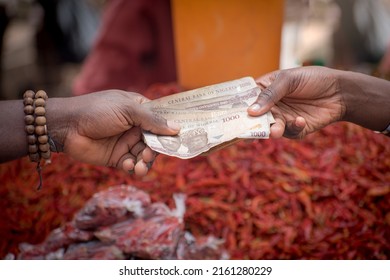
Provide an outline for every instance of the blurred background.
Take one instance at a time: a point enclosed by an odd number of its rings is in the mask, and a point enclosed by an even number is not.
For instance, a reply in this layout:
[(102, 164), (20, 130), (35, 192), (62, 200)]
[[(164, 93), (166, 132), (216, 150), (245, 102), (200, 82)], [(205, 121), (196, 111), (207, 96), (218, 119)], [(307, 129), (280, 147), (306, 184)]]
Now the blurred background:
[[(146, 1), (94, 0), (0, 0), (0, 24), (1, 52), (0, 99), (18, 98), (27, 89), (44, 89), (49, 92), (49, 96), (69, 96), (112, 87), (133, 90), (142, 91), (152, 84), (159, 82), (180, 82), (182, 72), (188, 71), (181, 66), (178, 57), (191, 57), (190, 50), (183, 53), (172, 33), (183, 34), (179, 27), (187, 24), (170, 23), (171, 11), (175, 11), (174, 18), (179, 19), (179, 1)], [(390, 59), (386, 57), (386, 52), (389, 48), (390, 28), (390, 1), (386, 0), (365, 1), (361, 0), (279, 0), (255, 5), (265, 7), (281, 2), (283, 11), (280, 30), (278, 13), (268, 27), (260, 27), (268, 30), (274, 25), (276, 29), (271, 30), (272, 34), (261, 38), (261, 43), (277, 51), (279, 56), (273, 60), (278, 62), (278, 67), (268, 67), (259, 74), (279, 68), (288, 68), (303, 65), (322, 65), (343, 69), (347, 69), (387, 77), (390, 69)], [(116, 48), (120, 55), (114, 54), (111, 50)], [(191, 64), (194, 71), (203, 72)], [(234, 58), (239, 58), (240, 54), (235, 53)], [(174, 48), (174, 39), (176, 43), (176, 52)], [(199, 84), (187, 84), (192, 87)]]
[(30, 0), (0, 0), (1, 68), (1, 88), (0, 95), (1, 99), (11, 99), (20, 97), (27, 88), (39, 88), (47, 90), (51, 96), (70, 96), (73, 79), (80, 69), (80, 65), (91, 48), (100, 20), (100, 14), (104, 1), (58, 1), (42, 0), (38, 1)]

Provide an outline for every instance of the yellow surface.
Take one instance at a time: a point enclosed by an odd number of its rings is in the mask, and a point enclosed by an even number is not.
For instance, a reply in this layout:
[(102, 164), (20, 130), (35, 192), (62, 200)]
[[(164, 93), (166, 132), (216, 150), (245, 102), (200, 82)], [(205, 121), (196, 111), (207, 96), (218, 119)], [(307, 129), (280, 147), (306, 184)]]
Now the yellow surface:
[(179, 83), (187, 88), (195, 88), (246, 76), (256, 77), (279, 68), (279, 64), (281, 37), (281, 31), (283, 19), (283, 0), (172, 0), (172, 6), (173, 26), (175, 42), (175, 49)]

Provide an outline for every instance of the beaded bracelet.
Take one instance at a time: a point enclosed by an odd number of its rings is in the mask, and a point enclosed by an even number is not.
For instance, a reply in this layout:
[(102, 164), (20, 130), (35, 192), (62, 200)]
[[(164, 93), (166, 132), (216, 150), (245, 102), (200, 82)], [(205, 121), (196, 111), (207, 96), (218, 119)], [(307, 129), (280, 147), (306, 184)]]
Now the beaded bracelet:
[(29, 90), (24, 93), (23, 98), (25, 118), (24, 117), (25, 125), (25, 130), (27, 134), (28, 151), (29, 159), (33, 162), (37, 162), (37, 170), (40, 179), (38, 189), (41, 189), (42, 183), (41, 167), (40, 165), (41, 159), (44, 159), (46, 163), (50, 163), (50, 157), (51, 155), (49, 141), (50, 140), (48, 135), (45, 116), (46, 112), (45, 105), (46, 107), (46, 101), (48, 97), (46, 93), (41, 90), (36, 93), (30, 90)]
[(48, 98), (47, 93), (41, 90), (35, 94), (35, 101), (34, 103), (35, 107), (34, 111), (35, 115), (35, 134), (37, 135), (38, 145), (40, 157), (44, 159), (48, 163), (50, 163), (50, 159), (51, 153), (50, 151), (49, 140), (46, 123), (46, 119), (45, 115), (46, 111), (45, 107), (46, 105), (46, 101)]

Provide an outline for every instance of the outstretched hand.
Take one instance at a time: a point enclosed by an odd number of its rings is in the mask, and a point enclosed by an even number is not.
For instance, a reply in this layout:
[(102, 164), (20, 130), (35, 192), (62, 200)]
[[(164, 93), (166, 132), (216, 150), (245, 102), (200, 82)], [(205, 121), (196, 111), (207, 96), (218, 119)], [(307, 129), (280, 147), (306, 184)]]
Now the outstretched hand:
[(85, 162), (98, 165), (102, 165), (120, 168), (126, 171), (133, 172), (137, 175), (145, 175), (156, 156), (155, 152), (145, 145), (142, 139), (142, 129), (158, 134), (169, 135), (174, 135), (178, 133), (179, 128), (173, 125), (170, 126), (165, 119), (160, 118), (145, 106), (140, 105), (149, 100), (137, 93), (132, 93), (116, 90), (110, 90), (101, 92), (70, 98), (64, 100), (66, 106), (71, 109), (71, 115), (67, 115), (64, 119), (62, 132), (56, 135), (60, 140), (63, 145), (64, 152), (76, 159)]
[(248, 113), (253, 116), (258, 116), (263, 114), (270, 110), (273, 113), (276, 123), (271, 126), (271, 138), (278, 138), (282, 136), (290, 138), (302, 138), (308, 134), (320, 129), (329, 124), (342, 119), (346, 109), (344, 102), (340, 93), (337, 80), (334, 76), (332, 70), (324, 67), (317, 67), (313, 66), (272, 72), (261, 77), (256, 80), (262, 91), (255, 103), (248, 108)]

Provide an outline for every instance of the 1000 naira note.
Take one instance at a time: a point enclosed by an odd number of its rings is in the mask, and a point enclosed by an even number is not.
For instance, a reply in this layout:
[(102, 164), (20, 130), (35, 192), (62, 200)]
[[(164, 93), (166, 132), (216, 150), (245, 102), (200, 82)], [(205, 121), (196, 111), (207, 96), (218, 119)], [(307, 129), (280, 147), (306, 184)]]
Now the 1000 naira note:
[(143, 106), (148, 106), (156, 114), (166, 119), (178, 123), (181, 127), (180, 133), (176, 136), (160, 136), (144, 131), (143, 133), (146, 144), (152, 149), (160, 153), (185, 159), (194, 157), (209, 151), (226, 145), (243, 138), (253, 138), (262, 139), (269, 137), (270, 127), (274, 120), (270, 112), (258, 117), (252, 117), (248, 115), (247, 109), (257, 98), (260, 93), (260, 89), (252, 78), (246, 77), (241, 79), (231, 81), (193, 90), (175, 94), (154, 100), (143, 104)]

